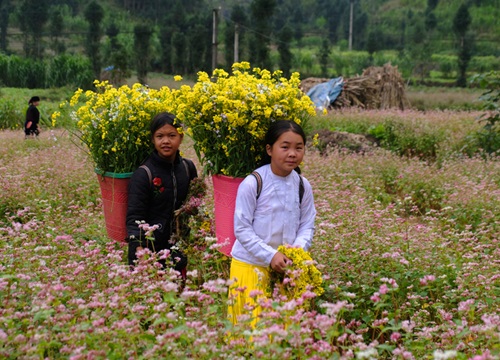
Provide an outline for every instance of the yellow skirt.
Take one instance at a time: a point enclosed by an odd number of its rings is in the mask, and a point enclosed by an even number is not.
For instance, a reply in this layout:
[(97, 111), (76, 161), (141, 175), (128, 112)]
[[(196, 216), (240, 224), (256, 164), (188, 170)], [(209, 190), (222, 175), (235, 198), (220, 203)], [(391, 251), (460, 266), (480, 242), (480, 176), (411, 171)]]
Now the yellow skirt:
[(233, 258), (231, 262), (230, 273), (230, 279), (236, 282), (229, 288), (229, 296), (228, 317), (235, 325), (238, 321), (238, 317), (245, 314), (251, 318), (250, 324), (254, 329), (260, 314), (262, 310), (256, 301), (260, 298), (266, 297), (266, 290), (269, 284), (270, 274), (269, 268), (260, 266), (253, 265), (237, 260)]

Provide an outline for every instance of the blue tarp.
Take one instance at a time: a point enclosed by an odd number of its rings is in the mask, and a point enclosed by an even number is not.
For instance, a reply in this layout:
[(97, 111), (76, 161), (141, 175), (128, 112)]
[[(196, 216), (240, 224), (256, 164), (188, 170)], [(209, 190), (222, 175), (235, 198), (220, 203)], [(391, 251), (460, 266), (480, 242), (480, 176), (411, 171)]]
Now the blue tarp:
[(314, 103), (316, 108), (320, 111), (327, 108), (334, 102), (341, 92), (344, 84), (343, 77), (338, 77), (330, 80), (326, 82), (316, 85), (309, 90), (307, 94), (311, 99)]

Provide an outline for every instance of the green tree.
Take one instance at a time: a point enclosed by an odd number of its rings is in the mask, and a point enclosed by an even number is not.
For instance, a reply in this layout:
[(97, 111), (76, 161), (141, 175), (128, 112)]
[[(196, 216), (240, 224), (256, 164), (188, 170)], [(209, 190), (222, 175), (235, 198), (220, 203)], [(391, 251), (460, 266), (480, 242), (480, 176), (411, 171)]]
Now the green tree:
[[(334, 1), (330, 0), (318, 0), (315, 5), (315, 14), (319, 14), (322, 16), (328, 16), (327, 28), (328, 26), (328, 35), (331, 44), (335, 44), (344, 34), (339, 32), (340, 29), (342, 29), (343, 24), (349, 22), (349, 0), (338, 0)], [(300, 21), (301, 16), (299, 11), (301, 10), (297, 8), (297, 14), (293, 21)]]
[(211, 42), (211, 27), (206, 25), (211, 23), (212, 19), (207, 20), (196, 16), (193, 20), (193, 24), (188, 34), (189, 49), (188, 60), (188, 66), (187, 73), (196, 73), (202, 70), (207, 71), (211, 66), (207, 66), (207, 60), (210, 54), (210, 63), (211, 61), (211, 48), (208, 46)]
[(59, 6), (53, 6), (50, 10), (49, 31), (51, 39), (51, 47), (53, 51), (57, 54), (61, 54), (65, 52), (65, 47), (64, 42), (60, 40), (60, 35), (62, 34), (64, 27), (64, 20), (62, 10)]
[(11, 7), (10, 0), (0, 0), (0, 51), (3, 52), (7, 52), (7, 45), (8, 47), (7, 38), (7, 30), (9, 22), (9, 12), (11, 11)]
[(230, 70), (232, 65), (234, 61), (234, 46), (236, 27), (238, 31), (238, 58), (241, 62), (241, 57), (244, 51), (245, 35), (245, 30), (247, 26), (247, 18), (245, 8), (239, 4), (235, 4), (232, 9), (230, 20), (226, 22), (226, 25), (224, 33), (224, 51), (225, 49), (224, 55), (226, 66), (226, 70)]
[(408, 52), (413, 65), (413, 73), (423, 81), (429, 74), (431, 66), (432, 44), (430, 40), (432, 29), (428, 28), (425, 17), (420, 16), (422, 13), (416, 15), (409, 11), (408, 16), (409, 23), (407, 43)]
[(469, 8), (466, 4), (462, 4), (459, 8), (453, 20), (453, 30), (457, 36), (458, 44), (458, 67), (459, 71), (457, 81), (457, 85), (461, 87), (466, 87), (467, 83), (467, 78), (466, 73), (472, 54), (472, 37), (468, 33), (469, 28), (472, 20), (469, 12)]
[(322, 45), (319, 52), (319, 56), (320, 62), (321, 72), (323, 77), (329, 77), (330, 75), (328, 70), (329, 68), (329, 58), (331, 51), (330, 45), (330, 41), (325, 36), (322, 41)]
[(437, 19), (434, 13), (434, 11), (429, 8), (427, 8), (425, 12), (425, 26), (427, 31), (431, 31), (435, 29), (437, 25)]
[(476, 84), (485, 91), (480, 98), (485, 113), (479, 117), (479, 121), (483, 122), (484, 124), (483, 128), (475, 133), (475, 139), (477, 146), (481, 148), (489, 154), (496, 153), (494, 152), (500, 153), (500, 71), (490, 71), (489, 73), (477, 74), (472, 77), (471, 82)]
[(142, 84), (147, 84), (147, 76), (149, 69), (151, 54), (151, 37), (153, 33), (152, 29), (148, 25), (144, 24), (139, 24), (134, 27), (134, 45), (136, 61), (136, 67), (138, 82)]
[(119, 40), (118, 36), (120, 32), (118, 28), (115, 23), (111, 23), (106, 32), (109, 39), (109, 54), (105, 57), (110, 60), (110, 62), (113, 67), (111, 71), (111, 82), (116, 85), (121, 85), (124, 79), (130, 76), (131, 74), (129, 67), (129, 55), (127, 51), (123, 45)]
[(166, 73), (173, 73), (172, 58), (173, 49), (172, 44), (172, 34), (176, 31), (176, 27), (162, 22), (160, 25), (159, 34), (161, 45), (161, 70)]
[(293, 57), (292, 53), (290, 49), (290, 44), (293, 38), (292, 28), (287, 24), (282, 29), (279, 34), (278, 53), (279, 51), (279, 67), (283, 72), (283, 76), (289, 77), (291, 72), (292, 62)]
[(185, 7), (180, 0), (172, 0), (168, 12), (165, 13), (159, 25), (160, 26), (159, 35), (161, 43), (161, 56), (162, 70), (167, 73), (175, 73), (173, 62), (175, 55), (175, 50), (173, 44), (173, 38), (176, 33), (180, 31), (183, 32), (187, 31), (187, 19)]
[(173, 72), (176, 74), (186, 74), (186, 54), (187, 50), (186, 45), (186, 37), (184, 33), (180, 31), (176, 31), (172, 36), (172, 62)]
[(252, 27), (257, 30), (253, 34), (251, 42), (251, 46), (253, 50), (250, 57), (252, 65), (263, 68), (268, 69), (272, 68), (270, 57), (270, 50), (271, 28), (270, 19), (272, 18), (276, 5), (276, 0), (253, 0), (250, 7), (252, 18)]
[(101, 22), (104, 16), (104, 9), (94, 0), (85, 7), (84, 16), (89, 25), (87, 35), (85, 46), (86, 53), (91, 61), (95, 79), (100, 79), (101, 65), (100, 42), (103, 32), (101, 25)]
[(435, 10), (435, 9), (437, 6), (439, 2), (439, 0), (428, 0), (427, 3), (427, 9), (429, 9), (431, 11)]
[(293, 31), (293, 35), (295, 40), (300, 44), (301, 41), (304, 35), (304, 31), (303, 29), (304, 27), (302, 23), (302, 10), (300, 6), (293, 8), (291, 12), (291, 23), (294, 24), (292, 31)]
[(369, 20), (368, 14), (364, 11), (359, 3), (359, 0), (349, 0), (346, 6), (341, 8), (345, 12), (341, 15), (344, 20), (342, 23), (343, 27), (342, 29), (343, 33), (341, 37), (343, 39), (349, 39), (350, 13), (350, 4), (352, 1), (354, 12), (353, 11), (352, 41), (353, 49), (363, 49), (365, 42), (367, 27)]
[(42, 39), (43, 29), (48, 19), (48, 9), (47, 0), (24, 0), (21, 4), (19, 14), (19, 21), (21, 30), (24, 34), (24, 50), (27, 57), (42, 59), (44, 47), (43, 46)]
[(378, 49), (378, 38), (376, 30), (371, 30), (368, 35), (366, 46), (366, 49), (369, 54), (370, 63), (373, 64), (373, 55)]

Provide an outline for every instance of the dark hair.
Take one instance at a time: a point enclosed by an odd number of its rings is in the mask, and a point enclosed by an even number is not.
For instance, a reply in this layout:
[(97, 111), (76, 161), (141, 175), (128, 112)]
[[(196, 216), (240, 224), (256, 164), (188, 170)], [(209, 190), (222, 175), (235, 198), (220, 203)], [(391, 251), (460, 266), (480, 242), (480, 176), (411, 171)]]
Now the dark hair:
[(150, 126), (151, 136), (154, 136), (154, 133), (160, 128), (167, 124), (174, 126), (175, 128), (179, 128), (181, 127), (180, 123), (176, 121), (176, 117), (172, 114), (167, 112), (163, 112), (158, 114), (152, 119)]
[[(305, 146), (306, 142), (306, 137), (305, 133), (300, 125), (293, 121), (287, 120), (279, 120), (272, 123), (269, 128), (265, 136), (265, 145), (269, 145), (272, 146), (278, 139), (281, 135), (289, 131), (291, 131), (301, 136)], [(267, 151), (264, 151), (263, 160), (262, 158), (261, 165), (263, 165), (271, 163), (271, 157), (267, 153)], [(296, 168), (295, 170), (300, 173), (300, 169)]]
[(31, 97), (28, 103), (29, 104), (31, 104), (35, 102), (39, 102), (40, 101), (40, 97), (36, 96), (32, 96), (34, 97)]

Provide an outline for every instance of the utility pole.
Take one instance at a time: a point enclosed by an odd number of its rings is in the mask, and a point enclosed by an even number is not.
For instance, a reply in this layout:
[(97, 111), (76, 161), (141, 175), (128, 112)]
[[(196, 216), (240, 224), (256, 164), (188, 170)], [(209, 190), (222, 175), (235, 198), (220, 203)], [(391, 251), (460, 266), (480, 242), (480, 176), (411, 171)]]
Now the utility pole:
[(218, 11), (217, 9), (213, 9), (213, 27), (212, 48), (212, 70), (215, 70), (217, 66), (217, 54), (218, 48), (217, 50), (218, 45), (217, 40), (218, 17)]
[(350, 52), (352, 50), (352, 46), (353, 28), (353, 12), (354, 0), (350, 0), (350, 14), (349, 33), (349, 43), (348, 47)]
[(235, 24), (234, 44), (234, 63), (235, 63), (239, 62), (239, 55), (238, 57), (239, 51), (239, 28), (238, 24)]

